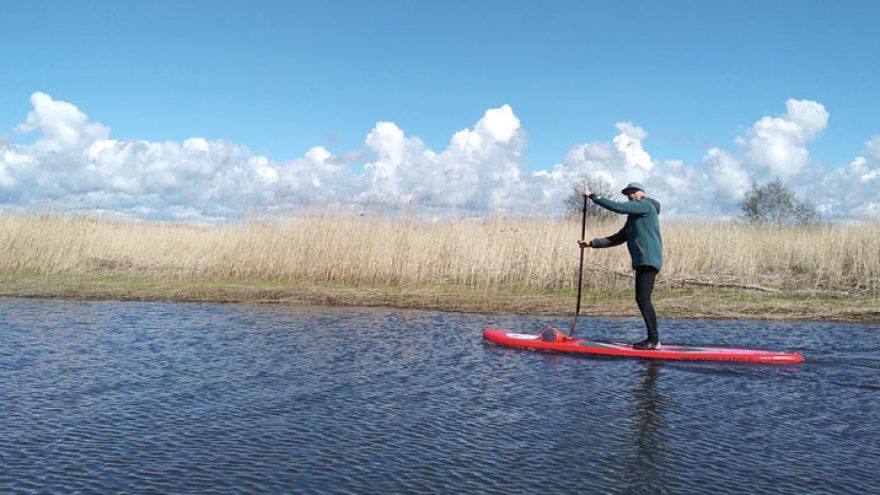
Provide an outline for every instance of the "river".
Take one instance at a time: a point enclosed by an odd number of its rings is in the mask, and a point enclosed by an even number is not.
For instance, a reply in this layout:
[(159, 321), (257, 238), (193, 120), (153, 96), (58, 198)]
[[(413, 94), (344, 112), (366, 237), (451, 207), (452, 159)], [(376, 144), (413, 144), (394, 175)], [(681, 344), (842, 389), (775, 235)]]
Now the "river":
[[(343, 308), (19, 299), (0, 299), (0, 492), (7, 494), (53, 493), (381, 493), (392, 494), (425, 493), (671, 493), (870, 493), (880, 484), (880, 325), (749, 321), (660, 320), (664, 342), (796, 351), (805, 355), (806, 363), (792, 366), (652, 361), (560, 355), (511, 350), (482, 342), (480, 330), (489, 325), (530, 333), (550, 323), (567, 329), (569, 319), (467, 314), (375, 308)], [(581, 317), (577, 334), (601, 340), (634, 341), (643, 337), (640, 320)]]

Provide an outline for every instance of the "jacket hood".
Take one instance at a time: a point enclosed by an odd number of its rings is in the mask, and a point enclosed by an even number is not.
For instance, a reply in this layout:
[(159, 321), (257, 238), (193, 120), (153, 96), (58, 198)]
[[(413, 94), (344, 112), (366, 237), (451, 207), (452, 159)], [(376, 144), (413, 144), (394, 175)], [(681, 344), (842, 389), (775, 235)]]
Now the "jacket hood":
[(661, 207), (660, 203), (656, 200), (652, 198), (647, 198), (654, 206), (656, 210), (658, 215), (660, 214)]

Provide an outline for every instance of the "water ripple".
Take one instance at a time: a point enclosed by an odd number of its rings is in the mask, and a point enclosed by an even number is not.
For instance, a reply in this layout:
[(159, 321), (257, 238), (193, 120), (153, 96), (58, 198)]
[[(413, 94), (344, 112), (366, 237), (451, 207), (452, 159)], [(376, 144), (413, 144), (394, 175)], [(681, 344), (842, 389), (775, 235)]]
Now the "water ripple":
[[(802, 351), (808, 362), (794, 367), (591, 358), (518, 351), (481, 343), (480, 330), (488, 325), (535, 331), (548, 323), (534, 318), (373, 309), (288, 308), (201, 304), (82, 302), (0, 299), (0, 398), (0, 493), (484, 493), (488, 494), (545, 493), (869, 493), (880, 483), (880, 438), (875, 423), (880, 414), (880, 335), (877, 326), (746, 322), (664, 321), (664, 340), (699, 344)], [(642, 335), (638, 320), (581, 318), (579, 332), (594, 339), (635, 340)]]

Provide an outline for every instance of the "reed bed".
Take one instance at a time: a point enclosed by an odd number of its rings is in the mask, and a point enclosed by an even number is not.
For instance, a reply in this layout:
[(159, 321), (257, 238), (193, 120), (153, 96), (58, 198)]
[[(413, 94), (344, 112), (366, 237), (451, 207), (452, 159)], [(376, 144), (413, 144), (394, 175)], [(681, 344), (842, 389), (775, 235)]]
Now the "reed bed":
[[(204, 280), (263, 281), (362, 288), (421, 286), (461, 287), (498, 291), (571, 294), (577, 283), (579, 222), (570, 220), (504, 219), (461, 219), (435, 222), (404, 218), (315, 215), (279, 220), (205, 226), (173, 223), (99, 220), (82, 216), (42, 215), (8, 215), (0, 217), (0, 275), (8, 279), (26, 275), (106, 275), (167, 280)], [(832, 225), (796, 228), (755, 227), (731, 222), (690, 223), (667, 221), (663, 226), (666, 265), (659, 280), (660, 288), (723, 287), (747, 291), (818, 292), (875, 297), (880, 293), (880, 224)], [(625, 293), (632, 283), (626, 248), (585, 251), (585, 285), (594, 292)], [(587, 238), (615, 233), (621, 222), (589, 225)]]

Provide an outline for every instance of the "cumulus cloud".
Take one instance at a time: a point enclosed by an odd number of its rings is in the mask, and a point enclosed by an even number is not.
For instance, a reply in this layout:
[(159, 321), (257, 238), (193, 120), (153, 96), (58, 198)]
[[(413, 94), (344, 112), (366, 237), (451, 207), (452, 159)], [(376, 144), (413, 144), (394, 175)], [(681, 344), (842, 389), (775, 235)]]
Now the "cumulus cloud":
[(826, 218), (849, 217), (875, 218), (880, 210), (880, 202), (871, 195), (867, 184), (880, 184), (880, 135), (867, 140), (862, 156), (856, 157), (848, 166), (830, 169), (810, 163), (808, 145), (827, 128), (830, 115), (822, 104), (814, 101), (789, 99), (786, 103), (786, 113), (780, 116), (762, 116), (740, 136), (735, 138), (736, 150), (709, 149), (697, 165), (691, 165), (675, 160), (655, 160), (642, 146), (649, 134), (628, 122), (616, 124), (620, 133), (609, 143), (597, 142), (573, 146), (564, 162), (542, 176), (568, 182), (579, 176), (603, 179), (611, 184), (620, 185), (633, 180), (643, 182), (648, 186), (650, 195), (667, 202), (665, 213), (719, 216), (735, 216), (739, 214), (739, 203), (753, 183), (764, 183), (779, 177), (796, 193), (815, 204)]
[(42, 92), (31, 96), (32, 110), (13, 132), (37, 136), (30, 144), (20, 144), (8, 135), (0, 140), (0, 201), (5, 207), (110, 212), (131, 217), (193, 220), (240, 218), (243, 212), (289, 212), (299, 208), (348, 207), (397, 210), (415, 206), (420, 211), (455, 213), (553, 214), (562, 212), (564, 198), (585, 178), (601, 179), (616, 189), (633, 180), (646, 183), (651, 196), (665, 202), (664, 214), (736, 215), (738, 202), (754, 180), (760, 183), (778, 176), (791, 182), (798, 192), (816, 199), (821, 211), (830, 216), (878, 214), (880, 204), (866, 193), (855, 193), (880, 184), (880, 135), (869, 138), (860, 154), (847, 165), (830, 171), (810, 164), (808, 146), (828, 125), (829, 114), (819, 102), (789, 99), (784, 116), (762, 116), (734, 142), (736, 150), (710, 149), (697, 165), (673, 159), (655, 159), (645, 146), (650, 134), (632, 121), (615, 123), (616, 135), (609, 141), (586, 141), (572, 146), (559, 163), (549, 169), (527, 172), (524, 153), (528, 136), (510, 105), (488, 109), (472, 126), (453, 133), (445, 149), (436, 151), (392, 122), (379, 122), (366, 134), (362, 147), (338, 155), (319, 145), (297, 158), (278, 162), (231, 142), (192, 137), (181, 142), (112, 139), (110, 128), (92, 120), (72, 103), (56, 100)]
[(33, 109), (28, 115), (26, 121), (16, 127), (15, 131), (21, 133), (39, 132), (41, 136), (35, 145), (40, 151), (53, 152), (82, 149), (99, 139), (103, 139), (109, 134), (109, 130), (100, 124), (89, 122), (87, 116), (76, 107), (67, 102), (53, 100), (48, 94), (37, 92), (32, 95), (30, 99)]
[(880, 135), (877, 135), (868, 140), (865, 146), (865, 154), (872, 160), (876, 163), (880, 163)]
[(716, 190), (725, 200), (740, 200), (751, 185), (752, 180), (741, 159), (719, 148), (713, 148), (707, 152), (702, 161), (703, 167)]
[(177, 217), (181, 211), (185, 217), (191, 217), (193, 211), (202, 212), (206, 217), (227, 215), (241, 204), (243, 196), (251, 195), (261, 202), (266, 196), (265, 184), (272, 182), (273, 172), (260, 167), (260, 160), (246, 149), (227, 142), (192, 138), (181, 142), (118, 141), (109, 138), (110, 129), (91, 120), (73, 104), (53, 99), (45, 93), (36, 93), (30, 98), (33, 108), (24, 122), (15, 128), (16, 133), (36, 133), (38, 138), (31, 145), (8, 144), (0, 147), (0, 190), (6, 203), (25, 208), (55, 208), (65, 210), (111, 210), (136, 216)]
[(880, 201), (875, 192), (880, 185), (880, 135), (871, 138), (865, 143), (863, 154), (855, 157), (848, 165), (827, 173), (816, 171), (799, 179), (807, 193), (818, 205), (820, 212), (831, 217), (880, 218)]
[(701, 161), (701, 167), (706, 179), (705, 191), (714, 192), (720, 210), (737, 214), (738, 205), (753, 183), (765, 183), (778, 178), (797, 193), (803, 196), (810, 187), (810, 182), (822, 175), (822, 171), (810, 166), (808, 144), (820, 135), (828, 125), (829, 114), (823, 105), (815, 101), (789, 99), (786, 103), (786, 113), (781, 116), (763, 116), (747, 129), (744, 136), (737, 137), (734, 141), (738, 147), (738, 152), (713, 148), (706, 153)]
[[(91, 120), (72, 103), (55, 100), (45, 93), (35, 93), (31, 99), (33, 109), (15, 132), (37, 134), (33, 144), (0, 143), (0, 190), (5, 204), (27, 208), (50, 207), (71, 210), (90, 209), (161, 218), (191, 218), (199, 212), (206, 218), (228, 218), (245, 209), (268, 211), (318, 205), (364, 205), (395, 209), (405, 207), (414, 201), (438, 209), (452, 207), (470, 210), (503, 210), (520, 199), (525, 134), (510, 105), (487, 110), (474, 126), (454, 133), (447, 149), (437, 154), (416, 137), (408, 136), (393, 122), (379, 122), (366, 136), (363, 148), (336, 156), (321, 145), (312, 148), (300, 158), (278, 162), (229, 142), (194, 137), (180, 142), (121, 141), (110, 138), (110, 129)], [(362, 173), (353, 173), (356, 164), (363, 164)]]
[(780, 117), (763, 117), (748, 130), (746, 136), (737, 139), (737, 143), (742, 147), (746, 159), (756, 170), (769, 172), (769, 174), (785, 179), (801, 171), (808, 162), (809, 154), (806, 145), (823, 131), (827, 126), (829, 115), (822, 104), (813, 101), (789, 99), (786, 103), (787, 113)]
[(417, 137), (409, 137), (393, 123), (380, 121), (367, 136), (366, 146), (374, 159), (365, 165), (362, 179), (363, 190), (356, 196), (366, 202), (394, 207), (404, 206), (412, 200), (438, 208), (456, 208), (472, 210), (504, 210), (523, 200), (518, 194), (522, 189), (521, 169), (523, 165), (522, 150), (525, 144), (525, 134), (518, 119), (509, 105), (487, 110), (474, 127), (456, 132), (445, 150), (439, 153), (432, 151)]
[(649, 154), (642, 148), (641, 141), (647, 137), (647, 133), (642, 129), (629, 122), (624, 122), (616, 124), (617, 129), (621, 131), (613, 140), (616, 149), (625, 159), (626, 164), (631, 167), (641, 169), (646, 172), (650, 172), (654, 165)]
[(573, 146), (566, 155), (562, 164), (556, 166), (554, 178), (568, 183), (585, 177), (600, 179), (610, 184), (619, 184), (631, 181), (645, 181), (655, 167), (652, 157), (643, 149), (642, 142), (648, 134), (641, 128), (629, 122), (616, 123), (616, 128), (621, 132), (609, 142), (592, 142)]
[(543, 189), (558, 198), (570, 193), (573, 184), (586, 179), (601, 181), (611, 186), (615, 194), (626, 184), (633, 181), (645, 183), (650, 195), (665, 203), (664, 211), (672, 214), (681, 213), (704, 214), (707, 210), (701, 202), (706, 199), (694, 199), (689, 196), (695, 190), (705, 191), (706, 176), (701, 171), (678, 160), (655, 160), (644, 147), (643, 141), (648, 138), (648, 133), (642, 128), (630, 122), (621, 122), (614, 125), (619, 132), (610, 142), (593, 142), (572, 146), (562, 163), (555, 166), (552, 171), (535, 173), (536, 179), (541, 180)]

